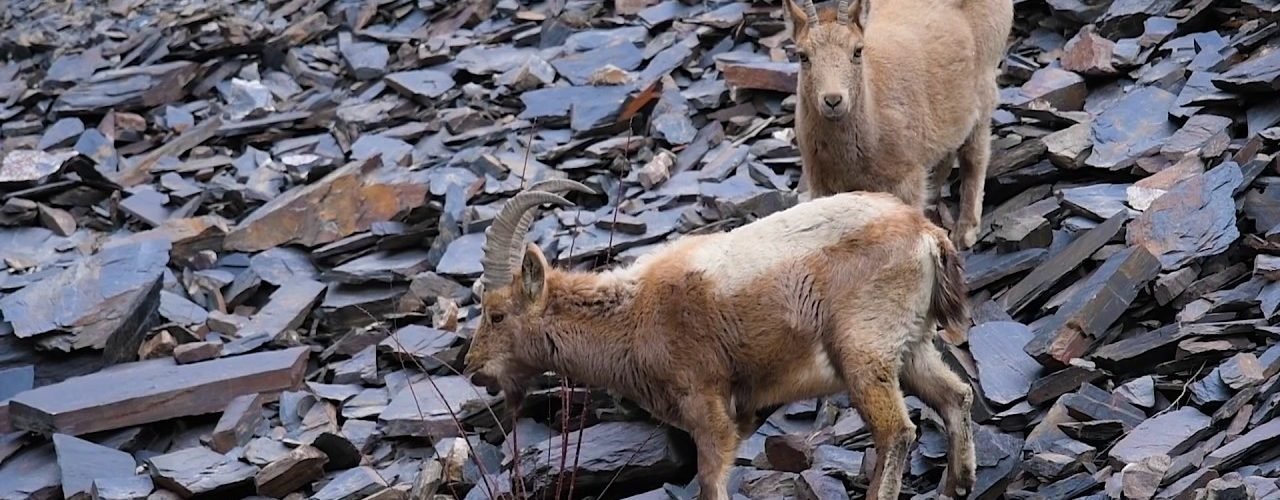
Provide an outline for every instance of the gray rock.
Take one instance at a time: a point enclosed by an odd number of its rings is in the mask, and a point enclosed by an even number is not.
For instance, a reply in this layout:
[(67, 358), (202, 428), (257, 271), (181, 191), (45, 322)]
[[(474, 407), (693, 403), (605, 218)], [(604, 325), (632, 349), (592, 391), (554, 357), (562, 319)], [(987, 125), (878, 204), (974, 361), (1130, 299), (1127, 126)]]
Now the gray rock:
[(134, 477), (135, 473), (135, 461), (130, 454), (64, 434), (53, 434), (53, 442), (58, 458), (58, 466), (61, 474), (62, 490), (64, 497), (68, 499), (89, 497), (95, 480)]
[(337, 476), (308, 499), (313, 500), (360, 500), (389, 486), (372, 467), (363, 466), (347, 470)]
[[(532, 447), (521, 454), (520, 472), (525, 475), (525, 486), (532, 492), (554, 488), (554, 471), (559, 470), (560, 457), (563, 452), (568, 459), (565, 473), (574, 474), (574, 457), (577, 456), (576, 476), (579, 480), (577, 488), (592, 488), (615, 482), (620, 486), (636, 479), (669, 477), (683, 465), (662, 429), (641, 422), (604, 422), (570, 434), (567, 449), (563, 451), (559, 437), (553, 437)], [(584, 443), (579, 451), (579, 442)]]
[(1176, 133), (1177, 127), (1168, 120), (1168, 112), (1177, 97), (1169, 92), (1153, 87), (1142, 87), (1126, 95), (1096, 118), (1092, 124), (1093, 152), (1086, 161), (1087, 166), (1111, 170), (1117, 170), (1129, 167), (1139, 159), (1158, 151), (1168, 137)]
[(1211, 419), (1195, 408), (1184, 407), (1179, 409), (1148, 419), (1121, 438), (1109, 452), (1109, 457), (1116, 462), (1127, 464), (1137, 463), (1155, 455), (1169, 455), (1181, 453), (1189, 440), (1208, 427)]
[(429, 69), (393, 73), (386, 75), (387, 84), (407, 97), (413, 98), (423, 104), (432, 104), (434, 100), (442, 96), (455, 86), (455, 81), (449, 73)]
[(460, 432), (451, 414), (462, 420), (482, 412), (490, 411), (490, 407), (496, 403), (496, 398), (486, 395), (485, 390), (472, 384), (463, 376), (434, 377), (431, 381), (416, 382), (398, 392), (387, 407), (379, 416), (385, 435), (390, 437), (403, 436), (414, 436), (438, 438), (459, 436)]
[(1175, 184), (1167, 194), (1153, 201), (1148, 209), (1129, 225), (1126, 239), (1130, 245), (1145, 245), (1158, 258), (1165, 271), (1177, 269), (1196, 258), (1216, 255), (1226, 250), (1240, 235), (1236, 225), (1234, 191), (1244, 181), (1238, 164), (1226, 162), (1205, 173), (1188, 178)]
[(142, 475), (134, 475), (136, 476), (96, 479), (93, 483), (92, 494), (93, 500), (146, 500), (155, 489), (154, 484), (150, 476)]
[(1025, 397), (1032, 383), (1041, 375), (1043, 367), (1023, 350), (1023, 346), (1034, 337), (1034, 333), (1023, 324), (1008, 321), (987, 322), (972, 329), (969, 334), (970, 349), (978, 366), (980, 383), (987, 399), (998, 405), (1005, 406), (1013, 403)]
[(257, 467), (240, 461), (232, 456), (219, 454), (202, 447), (184, 449), (164, 455), (154, 457), (147, 460), (153, 479), (157, 485), (188, 498), (195, 495), (228, 495), (251, 487), (252, 482), (258, 471)]

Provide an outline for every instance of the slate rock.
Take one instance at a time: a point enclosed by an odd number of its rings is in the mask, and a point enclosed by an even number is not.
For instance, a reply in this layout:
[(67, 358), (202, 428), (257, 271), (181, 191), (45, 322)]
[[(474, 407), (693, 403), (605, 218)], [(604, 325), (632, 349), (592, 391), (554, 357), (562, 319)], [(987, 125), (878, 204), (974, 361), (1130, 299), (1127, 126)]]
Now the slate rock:
[(843, 483), (837, 479), (812, 470), (801, 471), (799, 479), (795, 483), (797, 497), (802, 499), (817, 500), (841, 500), (850, 498)]
[(84, 124), (79, 118), (73, 117), (68, 117), (60, 119), (46, 129), (42, 135), (36, 149), (46, 151), (53, 149), (68, 147), (74, 144), (74, 139), (84, 132), (85, 128)]
[(1126, 238), (1130, 245), (1144, 245), (1157, 257), (1165, 270), (1177, 269), (1196, 258), (1216, 255), (1226, 250), (1240, 235), (1236, 227), (1235, 208), (1232, 193), (1243, 181), (1242, 174), (1238, 166), (1231, 162), (1227, 162), (1201, 175), (1183, 180), (1158, 199), (1130, 225)]
[(444, 364), (443, 352), (462, 342), (462, 337), (452, 332), (418, 325), (410, 325), (396, 331), (378, 345), (378, 349), (384, 352), (388, 352), (401, 359), (414, 362), (424, 369), (429, 371), (438, 368)]
[(462, 285), (455, 281), (430, 271), (427, 271), (414, 276), (411, 281), (409, 289), (412, 294), (427, 303), (434, 303), (438, 297), (444, 297), (460, 303), (464, 302), (471, 297), (472, 293), (471, 289)]
[(1027, 471), (1038, 478), (1047, 481), (1053, 481), (1078, 472), (1083, 466), (1077, 459), (1070, 456), (1049, 452), (1033, 454), (1026, 464)]
[(637, 69), (643, 61), (643, 52), (633, 44), (628, 42), (622, 42), (589, 50), (585, 52), (566, 55), (549, 61), (557, 72), (575, 85), (587, 85), (591, 83), (594, 75), (608, 64), (626, 71)]
[(1173, 134), (1161, 148), (1161, 154), (1171, 159), (1176, 160), (1189, 153), (1195, 153), (1202, 157), (1209, 158), (1215, 157), (1225, 151), (1230, 141), (1228, 130), (1233, 121), (1227, 117), (1208, 114), (1197, 114), (1188, 119), (1178, 131)]
[(796, 89), (796, 83), (800, 64), (788, 62), (736, 62), (723, 65), (723, 70), (726, 83), (733, 88), (753, 90), (765, 90), (786, 93), (794, 93)]
[(46, 178), (61, 169), (65, 161), (74, 156), (73, 152), (66, 152), (53, 154), (42, 151), (18, 149), (7, 152), (0, 164), (0, 183), (35, 181)]
[(1186, 450), (1181, 448), (1187, 445), (1187, 441), (1209, 426), (1210, 418), (1194, 407), (1185, 407), (1148, 419), (1121, 438), (1107, 454), (1115, 462), (1125, 464), (1138, 463), (1153, 456), (1177, 454)]
[(6, 500), (53, 499), (61, 497), (61, 476), (53, 444), (46, 442), (21, 451), (0, 463), (0, 497)]
[(1125, 465), (1121, 471), (1124, 498), (1132, 498), (1136, 500), (1148, 500), (1154, 497), (1158, 490), (1165, 475), (1171, 464), (1171, 459), (1166, 455), (1152, 455), (1138, 462)]
[(343, 32), (338, 35), (338, 46), (345, 62), (356, 78), (360, 80), (367, 80), (379, 78), (385, 73), (389, 58), (388, 48), (383, 43), (357, 40), (349, 33)]
[(1254, 55), (1246, 61), (1236, 65), (1212, 80), (1214, 84), (1227, 91), (1246, 93), (1268, 93), (1280, 90), (1280, 51), (1273, 48)]
[(1115, 74), (1119, 71), (1112, 65), (1116, 55), (1116, 43), (1096, 33), (1092, 25), (1085, 25), (1064, 47), (1064, 53), (1061, 58), (1062, 69), (1090, 76), (1103, 76)]
[(318, 280), (320, 275), (307, 253), (296, 248), (286, 247), (277, 247), (255, 254), (250, 260), (250, 268), (261, 280), (276, 286), (283, 286), (292, 281), (299, 280)]
[(1092, 135), (1090, 123), (1079, 123), (1042, 137), (1041, 141), (1045, 146), (1048, 158), (1055, 166), (1065, 169), (1077, 169), (1083, 167), (1092, 147)]
[(463, 235), (450, 243), (435, 270), (442, 274), (458, 276), (479, 276), (483, 270), (481, 263), (482, 249), (485, 237), (484, 233), (472, 233)]
[[(542, 491), (553, 488), (561, 453), (569, 460), (565, 473), (574, 474), (573, 457), (577, 456), (576, 478), (578, 488), (592, 488), (615, 482), (620, 485), (642, 478), (650, 479), (668, 477), (684, 465), (663, 431), (647, 423), (635, 422), (604, 422), (570, 434), (567, 449), (563, 450), (559, 437), (552, 437), (525, 450), (520, 457), (520, 468), (529, 491)], [(579, 453), (579, 442), (583, 443)]]
[(154, 484), (150, 476), (144, 475), (135, 475), (124, 477), (106, 478), (94, 480), (92, 487), (92, 499), (97, 500), (146, 500), (155, 488)]
[(284, 457), (262, 468), (255, 477), (256, 492), (260, 495), (276, 498), (281, 498), (300, 489), (310, 483), (324, 476), (324, 466), (328, 461), (328, 457), (321, 451), (311, 446), (304, 445), (296, 448)]
[(1261, 383), (1266, 378), (1261, 365), (1255, 355), (1251, 353), (1239, 353), (1220, 365), (1219, 374), (1223, 382), (1232, 389), (1239, 390)]
[(224, 454), (230, 452), (233, 448), (244, 445), (252, 438), (257, 426), (263, 419), (262, 408), (267, 398), (263, 393), (257, 394), (246, 394), (232, 399), (227, 405), (216, 425), (210, 438), (210, 446), (213, 450)]
[(331, 242), (371, 228), (374, 223), (390, 220), (398, 214), (425, 205), (427, 196), (427, 184), (424, 171), (413, 171), (396, 167), (379, 167), (377, 162), (366, 160), (347, 164), (314, 183), (296, 187), (255, 210), (236, 225), (226, 237), (224, 244), (228, 250), (254, 252), (288, 244), (314, 246)]
[(1257, 426), (1243, 435), (1215, 450), (1205, 458), (1204, 466), (1225, 471), (1234, 469), (1246, 463), (1256, 455), (1280, 443), (1280, 419), (1272, 419)]
[(1068, 188), (1059, 190), (1059, 197), (1063, 205), (1082, 214), (1098, 220), (1106, 220), (1117, 214), (1131, 212), (1125, 204), (1127, 197), (1128, 184), (1116, 184), (1100, 183), (1084, 186)]
[(222, 354), (223, 343), (215, 341), (206, 341), (204, 342), (193, 342), (179, 345), (174, 349), (173, 354), (176, 362), (180, 364), (186, 364), (199, 362), (217, 358)]
[(1116, 388), (1115, 393), (1123, 397), (1133, 405), (1145, 408), (1150, 408), (1154, 406), (1156, 402), (1155, 386), (1154, 379), (1150, 376), (1141, 376)]
[(663, 92), (654, 111), (654, 115), (649, 125), (653, 135), (674, 146), (687, 144), (693, 141), (697, 132), (691, 118), (692, 113), (688, 102), (677, 90), (668, 90)]
[(95, 480), (131, 477), (135, 475), (135, 461), (130, 454), (64, 434), (53, 434), (53, 442), (58, 458), (58, 465), (61, 473), (62, 491), (65, 499), (88, 498)]
[(1244, 500), (1256, 498), (1251, 489), (1239, 472), (1230, 472), (1219, 478), (1211, 480), (1205, 487), (1207, 494), (1206, 498), (1210, 500)]
[(185, 448), (168, 454), (152, 457), (146, 461), (155, 484), (189, 498), (195, 495), (225, 495), (244, 490), (249, 487), (258, 470), (256, 466), (244, 463), (231, 456), (220, 454), (203, 447)]
[(276, 340), (285, 332), (299, 327), (315, 305), (326, 293), (326, 286), (316, 281), (306, 280), (293, 280), (278, 288), (272, 293), (267, 303), (239, 329), (239, 337), (223, 346), (223, 354), (231, 356), (254, 350), (266, 343)]
[(1107, 170), (1118, 170), (1131, 166), (1139, 159), (1159, 151), (1167, 139), (1178, 130), (1168, 119), (1168, 111), (1177, 97), (1164, 90), (1154, 87), (1142, 87), (1129, 93), (1099, 115), (1092, 123), (1093, 152), (1086, 161), (1086, 165)]
[(1083, 105), (1088, 92), (1084, 79), (1077, 73), (1060, 68), (1046, 67), (1036, 71), (1028, 81), (1020, 87), (1021, 96), (1029, 102), (1042, 101), (1059, 111), (1078, 111), (1083, 109)]
[(358, 284), (374, 282), (408, 281), (416, 275), (431, 268), (428, 253), (424, 250), (412, 249), (403, 251), (371, 253), (344, 263), (324, 273), (322, 278), (331, 282)]
[(484, 389), (473, 385), (464, 376), (453, 376), (435, 377), (432, 381), (417, 382), (403, 388), (393, 397), (391, 402), (379, 417), (385, 435), (390, 437), (403, 436), (430, 436), (434, 438), (459, 436), (460, 432), (451, 414), (462, 420), (488, 410), (497, 400), (487, 395)]
[(199, 415), (220, 411), (234, 398), (243, 394), (283, 390), (300, 384), (309, 351), (306, 347), (242, 355), (188, 365), (151, 361), (132, 363), (42, 386), (18, 395), (10, 401), (11, 417), (16, 428), (46, 433), (59, 432), (74, 435), (126, 427), (186, 416)]
[(1023, 346), (1035, 336), (1030, 329), (1019, 323), (1008, 321), (987, 322), (971, 329), (969, 335), (970, 349), (978, 366), (979, 377), (985, 397), (997, 405), (1006, 406), (1024, 398), (1030, 386), (1040, 375), (1043, 369), (1041, 365), (1023, 351)]
[[(131, 360), (135, 357), (145, 332), (156, 316), (159, 305), (159, 291), (163, 269), (169, 258), (170, 244), (166, 241), (145, 239), (135, 242), (121, 241), (104, 247), (92, 257), (80, 260), (50, 279), (41, 281), (0, 299), (0, 312), (12, 326), (14, 334), (22, 339), (57, 331), (69, 331), (69, 338), (56, 344), (63, 350), (86, 348), (108, 349), (107, 358), (114, 362)], [(55, 308), (46, 304), (61, 304)]]
[(363, 466), (350, 469), (337, 476), (309, 498), (311, 500), (359, 500), (380, 491), (388, 486), (384, 479), (371, 467)]
[(386, 80), (389, 86), (407, 97), (413, 98), (423, 104), (432, 104), (434, 100), (442, 96), (455, 86), (455, 81), (450, 74), (442, 71), (426, 69), (393, 73), (386, 75)]

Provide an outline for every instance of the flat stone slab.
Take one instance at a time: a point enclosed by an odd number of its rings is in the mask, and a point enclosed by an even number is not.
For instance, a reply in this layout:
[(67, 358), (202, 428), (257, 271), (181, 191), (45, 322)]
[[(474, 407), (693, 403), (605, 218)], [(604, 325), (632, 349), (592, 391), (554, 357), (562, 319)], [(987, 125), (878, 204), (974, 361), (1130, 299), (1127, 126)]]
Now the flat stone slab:
[(20, 394), (10, 401), (10, 414), (13, 428), (45, 434), (59, 433), (78, 435), (104, 430), (115, 429), (178, 417), (220, 412), (236, 397), (247, 394), (285, 390), (300, 386), (309, 352), (306, 346), (288, 349), (250, 354), (185, 365), (177, 365), (167, 359), (139, 362), (41, 387)]

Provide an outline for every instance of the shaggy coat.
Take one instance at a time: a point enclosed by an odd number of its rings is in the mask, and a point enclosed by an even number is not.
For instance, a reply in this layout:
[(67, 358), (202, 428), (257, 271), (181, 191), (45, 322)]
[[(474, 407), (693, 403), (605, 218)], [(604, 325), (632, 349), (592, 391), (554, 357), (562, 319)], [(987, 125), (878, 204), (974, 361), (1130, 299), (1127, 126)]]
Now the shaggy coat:
[(814, 197), (859, 190), (891, 193), (913, 206), (923, 209), (948, 177), (958, 155), (960, 163), (960, 208), (952, 238), (961, 249), (976, 242), (990, 151), (990, 118), (999, 97), (996, 78), (1012, 23), (1012, 0), (886, 0), (853, 2), (844, 24), (835, 8), (810, 9), (811, 5), (785, 0), (800, 67), (797, 93), (796, 134), (803, 161), (803, 179)]
[(807, 202), (725, 233), (681, 237), (626, 267), (602, 272), (573, 272), (551, 268), (537, 245), (528, 244), (509, 282), (481, 292), (483, 315), (465, 363), (475, 383), (503, 391), (512, 407), (520, 405), (528, 378), (549, 369), (595, 386), (611, 389), (643, 406), (656, 417), (691, 434), (697, 446), (701, 499), (726, 499), (725, 479), (743, 435), (754, 430), (756, 411), (769, 406), (846, 391), (870, 428), (879, 454), (869, 498), (896, 499), (915, 426), (908, 418), (902, 387), (919, 397), (943, 416), (950, 440), (949, 472), (943, 488), (948, 495), (963, 494), (973, 486), (975, 466), (969, 419), (972, 390), (944, 363), (933, 342), (940, 322), (948, 342), (963, 342), (969, 321), (960, 260), (946, 233), (913, 208), (884, 193), (843, 193)]

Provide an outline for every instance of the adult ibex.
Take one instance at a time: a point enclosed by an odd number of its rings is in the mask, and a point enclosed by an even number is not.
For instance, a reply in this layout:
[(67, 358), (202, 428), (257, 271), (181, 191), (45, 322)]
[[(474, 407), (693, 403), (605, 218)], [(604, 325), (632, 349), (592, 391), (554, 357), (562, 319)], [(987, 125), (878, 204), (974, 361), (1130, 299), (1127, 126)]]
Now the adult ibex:
[[(884, 193), (843, 193), (806, 202), (725, 233), (684, 236), (653, 251), (628, 266), (601, 272), (575, 272), (552, 268), (537, 245), (523, 243), (533, 209), (544, 202), (568, 207), (571, 203), (553, 192), (526, 190), (508, 201), (487, 231), (479, 291), (483, 313), (466, 358), (466, 372), (476, 384), (504, 392), (509, 409), (520, 406), (530, 377), (551, 370), (594, 386), (608, 388), (638, 403), (658, 418), (690, 433), (696, 443), (701, 499), (726, 499), (726, 476), (743, 435), (752, 431), (755, 411), (774, 405), (846, 391), (871, 430), (878, 456), (868, 498), (896, 499), (915, 426), (909, 419), (901, 386), (919, 397), (942, 415), (951, 443), (944, 493), (954, 496), (971, 490), (975, 477), (975, 458), (969, 419), (972, 391), (943, 361), (933, 343), (939, 322), (948, 341), (959, 344), (967, 334), (968, 315), (961, 261), (944, 231), (915, 209)], [(537, 189), (590, 191), (569, 180)]]
[(818, 9), (811, 0), (785, 0), (800, 65), (795, 131), (803, 160), (803, 176), (814, 198), (849, 191), (890, 192), (910, 205), (923, 209), (946, 179), (958, 154), (960, 162), (960, 210), (951, 238), (962, 250), (977, 241), (990, 148), (990, 120), (999, 95), (996, 78), (1012, 23), (1012, 0), (876, 0), (840, 0), (834, 8)]

